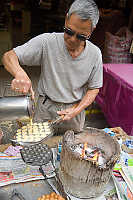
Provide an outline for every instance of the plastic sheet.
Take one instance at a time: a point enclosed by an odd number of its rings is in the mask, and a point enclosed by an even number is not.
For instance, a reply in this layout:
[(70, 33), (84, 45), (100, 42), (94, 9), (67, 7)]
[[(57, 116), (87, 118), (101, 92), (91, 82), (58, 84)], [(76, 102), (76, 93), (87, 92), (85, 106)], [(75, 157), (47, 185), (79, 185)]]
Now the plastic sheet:
[(100, 106), (105, 116), (107, 121), (110, 126), (115, 127), (117, 126), (122, 128), (128, 135), (133, 135), (133, 84), (133, 64), (105, 64), (103, 65), (104, 69), (104, 83), (102, 88), (101, 88), (99, 93), (96, 99), (96, 101)]

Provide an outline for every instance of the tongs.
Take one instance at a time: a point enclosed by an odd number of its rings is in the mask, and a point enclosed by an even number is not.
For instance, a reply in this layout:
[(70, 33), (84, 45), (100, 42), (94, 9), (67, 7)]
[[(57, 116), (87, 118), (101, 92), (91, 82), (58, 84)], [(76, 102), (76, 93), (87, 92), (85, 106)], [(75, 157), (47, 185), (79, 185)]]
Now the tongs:
[[(21, 146), (28, 145), (39, 144), (44, 142), (44, 141), (50, 137), (52, 137), (54, 135), (54, 131), (51, 130), (51, 133), (39, 141), (35, 142), (28, 142), (18, 141), (15, 139), (10, 139), (11, 141), (12, 142), (16, 144), (23, 145)], [(63, 120), (64, 115), (60, 115), (62, 116), (58, 116), (56, 119), (49, 121), (48, 122), (50, 128), (51, 128), (55, 125), (59, 123)]]

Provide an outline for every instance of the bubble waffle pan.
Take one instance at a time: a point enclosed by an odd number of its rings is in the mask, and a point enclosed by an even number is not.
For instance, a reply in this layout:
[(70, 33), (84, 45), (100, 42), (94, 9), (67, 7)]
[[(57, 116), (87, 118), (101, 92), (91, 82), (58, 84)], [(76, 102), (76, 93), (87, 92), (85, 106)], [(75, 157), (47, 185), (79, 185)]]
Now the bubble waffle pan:
[(62, 117), (63, 116), (57, 118), (57, 119), (50, 122), (44, 122), (28, 124), (25, 126), (23, 126), (19, 129), (17, 131), (14, 139), (11, 139), (11, 141), (21, 145), (25, 145), (34, 144), (42, 143), (46, 138), (52, 136), (54, 132), (53, 129), (53, 125), (61, 121)]
[(40, 144), (36, 145), (32, 145), (23, 147), (20, 151), (22, 159), (24, 160), (24, 162), (30, 165), (37, 166), (39, 166), (39, 170), (40, 172), (44, 177), (44, 179), (54, 191), (59, 191), (59, 193), (67, 200), (71, 200), (67, 198), (67, 194), (65, 193), (64, 188), (58, 176), (54, 167), (55, 166), (53, 166), (55, 174), (54, 176), (57, 187), (57, 189), (52, 185), (50, 183), (47, 179), (47, 175), (45, 173), (43, 169), (43, 166), (51, 162), (52, 166), (53, 164), (53, 154), (52, 150), (47, 146), (49, 145), (43, 144)]
[(40, 166), (44, 165), (50, 162), (51, 161), (53, 161), (53, 154), (51, 149), (45, 144), (39, 144), (37, 145), (32, 145), (23, 147), (20, 151), (22, 158), (23, 159), (25, 163), (30, 164), (28, 165)]
[(43, 122), (45, 123), (32, 123), (32, 125), (28, 124), (27, 126), (23, 126), (22, 128), (17, 130), (16, 137), (16, 139), (19, 143), (20, 141), (23, 142), (37, 142), (41, 140), (52, 133), (52, 127), (49, 126), (48, 122)]

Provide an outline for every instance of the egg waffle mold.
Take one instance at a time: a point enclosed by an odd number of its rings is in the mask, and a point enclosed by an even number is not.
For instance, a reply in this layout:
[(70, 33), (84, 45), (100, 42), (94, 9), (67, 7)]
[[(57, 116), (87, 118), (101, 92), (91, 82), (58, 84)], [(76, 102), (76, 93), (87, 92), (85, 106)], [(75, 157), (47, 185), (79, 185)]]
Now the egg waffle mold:
[(24, 160), (24, 162), (30, 165), (37, 166), (41, 166), (46, 164), (50, 162), (51, 161), (53, 161), (53, 155), (52, 150), (47, 146), (49, 145), (43, 144), (39, 144), (37, 145), (32, 145), (23, 147), (20, 151), (22, 159)]
[[(47, 144), (39, 144), (37, 145), (25, 146), (20, 150), (21, 156), (25, 163), (31, 165), (35, 166), (39, 166), (39, 170), (40, 172), (44, 177), (44, 179), (48, 184), (55, 192), (58, 191), (61, 196), (62, 194), (62, 198), (63, 196), (65, 200), (70, 200), (69, 196), (68, 196), (64, 190), (64, 188), (59, 178), (58, 173), (57, 173), (55, 168), (53, 164), (53, 153), (51, 149), (52, 148), (49, 148)], [(43, 168), (43, 166), (49, 163), (50, 163), (50, 161), (53, 166), (53, 167), (55, 174), (53, 178), (55, 179), (56, 184), (57, 188), (55, 190), (55, 186), (51, 185), (49, 181), (48, 180), (47, 176), (44, 171)]]
[(15, 139), (11, 139), (12, 143), (15, 144), (24, 145), (22, 146), (28, 145), (37, 144), (41, 143), (49, 137), (53, 136), (54, 132), (53, 125), (54, 125), (62, 120), (62, 116), (61, 116), (56, 119), (50, 122), (44, 122), (28, 124), (25, 126), (23, 126), (19, 129), (18, 129), (14, 138)]

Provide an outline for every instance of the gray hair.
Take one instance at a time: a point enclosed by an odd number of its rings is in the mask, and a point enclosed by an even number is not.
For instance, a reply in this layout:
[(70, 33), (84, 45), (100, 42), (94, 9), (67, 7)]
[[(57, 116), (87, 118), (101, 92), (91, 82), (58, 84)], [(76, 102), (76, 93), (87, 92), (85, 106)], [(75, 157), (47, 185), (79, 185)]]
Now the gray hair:
[(99, 12), (98, 8), (96, 4), (93, 0), (75, 0), (70, 7), (68, 13), (68, 17), (69, 17), (74, 13), (78, 15), (82, 20), (89, 20), (87, 19), (91, 20), (93, 28), (96, 27), (97, 22), (98, 24), (99, 16)]

